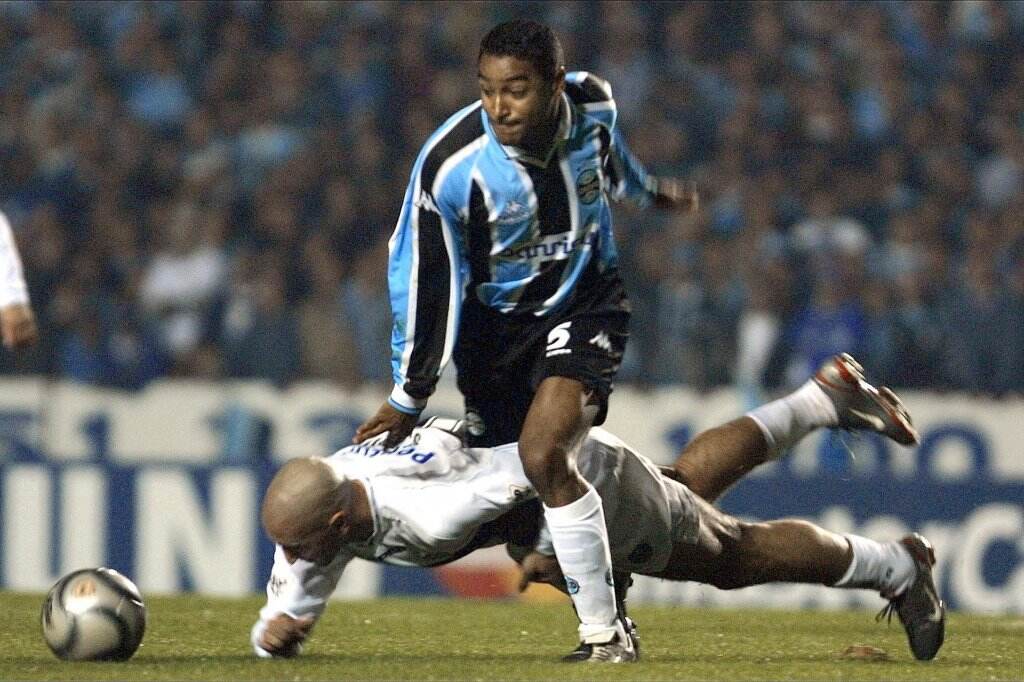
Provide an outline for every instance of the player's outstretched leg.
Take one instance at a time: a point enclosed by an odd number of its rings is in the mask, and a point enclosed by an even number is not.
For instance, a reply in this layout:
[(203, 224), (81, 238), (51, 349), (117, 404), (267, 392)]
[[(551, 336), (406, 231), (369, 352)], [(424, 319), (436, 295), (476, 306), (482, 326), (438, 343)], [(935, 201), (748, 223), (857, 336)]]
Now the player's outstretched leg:
[(932, 576), (934, 554), (928, 541), (916, 534), (898, 541), (880, 542), (852, 534), (836, 534), (804, 520), (788, 519), (756, 523), (742, 521), (716, 508), (703, 499), (692, 498), (700, 518), (698, 537), (694, 543), (676, 543), (665, 569), (652, 577), (681, 581), (697, 581), (725, 589), (734, 589), (770, 582), (816, 583), (839, 588), (876, 590), (891, 602), (881, 614), (895, 612), (906, 630), (914, 656), (922, 661), (933, 658), (944, 641), (945, 610), (935, 588)]
[(747, 415), (700, 433), (688, 444), (671, 467), (661, 467), (663, 474), (685, 485), (693, 492), (708, 502), (714, 502), (732, 485), (755, 467), (768, 461), (769, 449), (764, 435), (756, 422)]
[(813, 377), (791, 394), (756, 408), (743, 417), (701, 433), (686, 446), (667, 475), (685, 484), (694, 492), (709, 501), (714, 501), (741, 477), (760, 464), (781, 457), (809, 433), (821, 427), (876, 431), (905, 446), (918, 443), (918, 435), (900, 399), (888, 387), (876, 388), (864, 379), (863, 368), (849, 355), (844, 353), (831, 358), (822, 365)]

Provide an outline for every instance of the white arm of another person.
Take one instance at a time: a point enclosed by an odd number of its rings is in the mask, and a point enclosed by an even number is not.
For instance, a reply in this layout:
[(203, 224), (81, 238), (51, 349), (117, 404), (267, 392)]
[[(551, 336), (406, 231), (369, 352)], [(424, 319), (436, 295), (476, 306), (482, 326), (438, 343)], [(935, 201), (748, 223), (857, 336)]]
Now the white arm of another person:
[(251, 641), (255, 654), (262, 658), (287, 658), (296, 656), (301, 652), (304, 641), (325, 609), (327, 601), (335, 589), (346, 566), (352, 557), (342, 552), (329, 565), (321, 566), (299, 559), (292, 563), (288, 562), (281, 547), (276, 546), (274, 564), (267, 586), (268, 601), (259, 613), (259, 618), (251, 630)]
[(38, 332), (34, 315), (30, 305), (27, 288), (23, 274), (22, 266), (13, 233), (5, 215), (0, 212), (0, 335), (5, 346), (12, 349), (31, 345), (38, 339)]

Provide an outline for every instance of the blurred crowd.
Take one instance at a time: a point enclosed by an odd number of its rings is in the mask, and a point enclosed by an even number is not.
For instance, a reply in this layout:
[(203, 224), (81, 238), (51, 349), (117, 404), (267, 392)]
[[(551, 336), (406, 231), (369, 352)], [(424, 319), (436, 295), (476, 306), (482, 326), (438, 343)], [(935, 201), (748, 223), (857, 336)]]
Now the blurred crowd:
[(593, 71), (611, 82), (627, 141), (651, 171), (698, 180), (704, 209), (693, 217), (616, 207), (616, 231), (635, 311), (632, 342), (619, 379), (644, 384), (682, 383), (701, 390), (730, 383), (753, 391), (803, 381), (824, 357), (848, 349), (870, 367), (873, 378), (898, 386), (1002, 395), (1024, 387), (1024, 2), (852, 2), (681, 3), (95, 2), (0, 3), (0, 207), (14, 224), (44, 342), (26, 356), (0, 355), (0, 371), (58, 376), (132, 390), (157, 377), (264, 378), (283, 386), (296, 379), (321, 378), (347, 385), (390, 381), (386, 254), (414, 157), (429, 134), (452, 113), (476, 98), (475, 62), (480, 38), (496, 22), (524, 14), (551, 23), (564, 42), (569, 68)]

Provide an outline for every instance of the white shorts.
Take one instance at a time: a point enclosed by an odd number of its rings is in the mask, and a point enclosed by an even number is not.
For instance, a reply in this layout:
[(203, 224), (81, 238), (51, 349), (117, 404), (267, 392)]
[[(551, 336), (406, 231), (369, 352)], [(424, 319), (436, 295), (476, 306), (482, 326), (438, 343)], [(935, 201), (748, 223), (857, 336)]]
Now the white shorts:
[(694, 494), (686, 486), (664, 476), (653, 463), (627, 449), (621, 449), (617, 452), (606, 452), (601, 466), (581, 464), (581, 471), (601, 495), (609, 537), (613, 565), (616, 571), (644, 574), (657, 573), (665, 568), (675, 543), (696, 543), (699, 529), (699, 516)]

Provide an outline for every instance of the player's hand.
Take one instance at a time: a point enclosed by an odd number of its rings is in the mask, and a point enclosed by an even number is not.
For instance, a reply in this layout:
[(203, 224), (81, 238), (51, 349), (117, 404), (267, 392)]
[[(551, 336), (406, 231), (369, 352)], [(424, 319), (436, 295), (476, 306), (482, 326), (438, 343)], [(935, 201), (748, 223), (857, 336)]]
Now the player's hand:
[(657, 189), (654, 200), (654, 204), (657, 208), (668, 209), (690, 212), (696, 212), (700, 207), (700, 200), (695, 181), (685, 181), (674, 178), (658, 177), (657, 182)]
[(2, 336), (3, 344), (9, 349), (23, 348), (34, 344), (38, 339), (38, 331), (34, 314), (29, 304), (12, 304), (0, 310), (0, 336)]
[(533, 550), (520, 561), (521, 574), (518, 589), (521, 592), (525, 591), (531, 582), (547, 583), (565, 592), (564, 577), (556, 557), (543, 554)]
[(286, 614), (279, 614), (267, 622), (259, 641), (259, 646), (273, 656), (289, 658), (298, 655), (301, 650), (301, 645), (308, 635), (314, 623), (314, 617), (308, 616), (296, 619)]
[(389, 432), (383, 446), (387, 448), (395, 447), (411, 434), (418, 420), (418, 415), (403, 413), (393, 407), (389, 402), (385, 401), (374, 415), (357, 428), (353, 443), (360, 443), (381, 433)]

